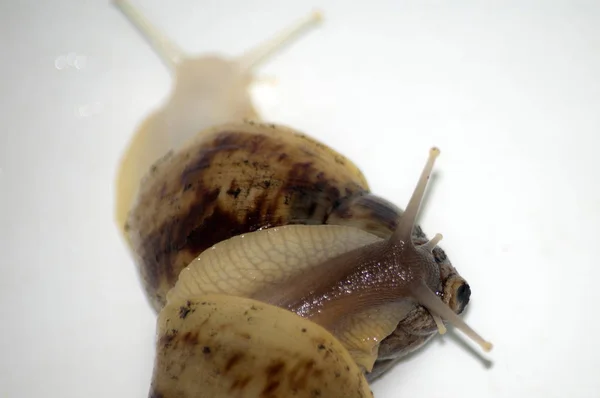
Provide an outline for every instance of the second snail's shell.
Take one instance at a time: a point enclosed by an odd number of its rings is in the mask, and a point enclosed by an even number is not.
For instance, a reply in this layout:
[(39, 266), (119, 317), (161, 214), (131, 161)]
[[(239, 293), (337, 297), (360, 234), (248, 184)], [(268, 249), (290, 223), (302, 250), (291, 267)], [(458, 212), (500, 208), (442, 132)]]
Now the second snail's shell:
[(207, 398), (282, 397), (331, 397), (364, 398), (373, 396), (361, 371), (341, 343), (324, 328), (289, 311), (246, 298), (218, 295), (206, 295), (183, 300), (170, 301), (159, 315), (158, 326), (157, 354), (153, 373), (150, 397)]

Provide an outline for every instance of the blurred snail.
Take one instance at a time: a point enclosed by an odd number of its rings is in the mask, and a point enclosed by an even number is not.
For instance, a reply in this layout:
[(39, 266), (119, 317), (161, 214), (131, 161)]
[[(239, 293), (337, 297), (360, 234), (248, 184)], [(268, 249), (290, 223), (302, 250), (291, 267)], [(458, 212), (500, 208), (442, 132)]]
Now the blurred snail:
[(158, 315), (157, 354), (149, 397), (372, 397), (368, 383), (388, 370), (402, 356), (422, 346), (438, 332), (445, 333), (445, 322), (456, 326), (488, 352), (492, 347), (459, 317), (470, 299), (470, 287), (451, 264), (442, 249), (436, 246), (443, 237), (438, 233), (429, 241), (415, 221), (439, 149), (433, 147), (405, 211), (372, 193), (362, 173), (350, 160), (318, 141), (289, 127), (260, 122), (247, 90), (255, 67), (299, 32), (319, 19), (316, 13), (280, 34), (277, 38), (234, 60), (213, 56), (188, 58), (125, 1), (116, 2), (147, 38), (173, 72), (175, 84), (169, 100), (143, 122), (124, 154), (117, 180), (116, 219), (137, 263), (147, 298)]

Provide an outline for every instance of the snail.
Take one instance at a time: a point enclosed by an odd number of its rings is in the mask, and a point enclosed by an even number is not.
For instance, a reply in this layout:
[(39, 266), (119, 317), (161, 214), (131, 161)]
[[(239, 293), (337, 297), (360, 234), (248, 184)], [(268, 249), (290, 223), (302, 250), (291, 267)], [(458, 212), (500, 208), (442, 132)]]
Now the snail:
[(158, 315), (156, 357), (149, 397), (242, 397), (313, 396), (372, 397), (369, 384), (392, 367), (398, 359), (424, 345), (437, 333), (444, 333), (446, 322), (456, 326), (488, 352), (493, 347), (459, 317), (470, 299), (470, 288), (439, 246), (440, 233), (429, 240), (415, 221), (439, 149), (433, 147), (405, 211), (371, 192), (363, 173), (346, 157), (306, 134), (287, 126), (263, 122), (255, 111), (247, 90), (253, 68), (297, 34), (320, 18), (315, 13), (268, 42), (238, 59), (229, 60), (216, 56), (192, 58), (184, 55), (125, 0), (116, 3), (149, 40), (174, 73), (175, 83), (170, 99), (142, 123), (123, 156), (117, 179), (116, 220), (136, 262), (147, 299)]

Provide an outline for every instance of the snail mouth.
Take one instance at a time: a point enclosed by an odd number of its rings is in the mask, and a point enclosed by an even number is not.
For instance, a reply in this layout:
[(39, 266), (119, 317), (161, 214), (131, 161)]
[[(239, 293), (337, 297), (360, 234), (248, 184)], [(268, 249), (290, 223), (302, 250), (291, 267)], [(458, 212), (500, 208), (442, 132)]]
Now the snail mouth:
[[(378, 359), (375, 364), (373, 371), (367, 377), (369, 381), (373, 381), (386, 372), (395, 363), (420, 349), (431, 338), (438, 333), (439, 328), (429, 310), (418, 304), (399, 322), (394, 332), (383, 340), (379, 348)], [(464, 312), (470, 297), (470, 288), (466, 281), (451, 268), (446, 277), (442, 277), (438, 289), (440, 298), (457, 314)], [(441, 263), (442, 272), (449, 270)]]
[[(440, 282), (439, 296), (443, 302), (449, 306), (452, 310), (459, 315), (463, 313), (467, 306), (470, 299), (471, 292), (470, 287), (466, 281), (461, 276), (453, 272)], [(398, 323), (397, 330), (412, 335), (421, 336), (425, 337), (436, 333), (440, 330), (433, 317), (428, 309), (421, 305), (416, 305), (416, 307), (411, 311)]]

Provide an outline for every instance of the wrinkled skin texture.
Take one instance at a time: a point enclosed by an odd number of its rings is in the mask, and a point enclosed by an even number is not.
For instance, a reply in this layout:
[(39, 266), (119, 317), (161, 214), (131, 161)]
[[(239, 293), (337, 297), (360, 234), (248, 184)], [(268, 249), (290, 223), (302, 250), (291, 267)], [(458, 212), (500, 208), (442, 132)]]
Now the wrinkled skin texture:
[[(125, 229), (138, 266), (147, 297), (157, 313), (164, 305), (166, 293), (173, 287), (181, 270), (203, 251), (217, 243), (233, 236), (265, 228), (290, 224), (330, 224), (354, 226), (384, 238), (389, 237), (396, 226), (402, 211), (390, 202), (371, 194), (365, 178), (356, 166), (343, 156), (320, 143), (293, 130), (269, 124), (246, 123), (222, 125), (203, 132), (178, 154), (171, 153), (155, 164), (141, 186), (138, 202), (131, 211)], [(401, 321), (395, 331), (380, 343), (378, 360), (367, 378), (371, 380), (382, 374), (399, 358), (421, 347), (437, 332), (437, 327), (428, 311), (419, 306)], [(460, 314), (468, 303), (470, 290), (466, 282), (456, 271), (441, 248), (435, 247), (434, 256), (440, 270), (440, 279), (437, 293), (452, 310)], [(413, 240), (417, 245), (429, 240), (418, 225), (413, 232)]]

